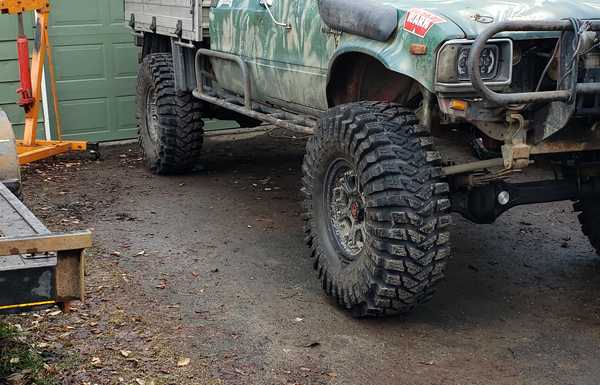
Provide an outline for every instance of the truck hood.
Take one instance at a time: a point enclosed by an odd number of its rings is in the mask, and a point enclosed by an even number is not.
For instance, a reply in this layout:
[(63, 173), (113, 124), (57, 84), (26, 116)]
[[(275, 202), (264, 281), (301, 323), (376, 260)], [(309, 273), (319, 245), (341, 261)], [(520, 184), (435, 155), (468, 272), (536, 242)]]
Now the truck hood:
[(510, 20), (558, 20), (573, 17), (583, 19), (600, 19), (600, 0), (576, 0), (496, 0), (492, 1), (480, 0), (414, 0), (410, 1), (402, 0), (384, 0), (383, 2), (405, 11), (417, 7), (445, 17), (452, 21), (463, 30), (467, 38), (474, 38), (493, 23)]

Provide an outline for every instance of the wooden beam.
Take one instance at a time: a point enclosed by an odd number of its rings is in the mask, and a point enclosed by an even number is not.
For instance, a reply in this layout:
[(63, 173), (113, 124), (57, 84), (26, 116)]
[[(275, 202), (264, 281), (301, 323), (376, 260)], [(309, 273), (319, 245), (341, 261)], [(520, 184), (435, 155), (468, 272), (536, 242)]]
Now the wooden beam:
[(3, 256), (25, 254), (66, 251), (73, 250), (79, 250), (91, 247), (92, 243), (92, 234), (90, 230), (65, 233), (54, 233), (46, 235), (33, 235), (21, 237), (0, 237), (0, 257)]

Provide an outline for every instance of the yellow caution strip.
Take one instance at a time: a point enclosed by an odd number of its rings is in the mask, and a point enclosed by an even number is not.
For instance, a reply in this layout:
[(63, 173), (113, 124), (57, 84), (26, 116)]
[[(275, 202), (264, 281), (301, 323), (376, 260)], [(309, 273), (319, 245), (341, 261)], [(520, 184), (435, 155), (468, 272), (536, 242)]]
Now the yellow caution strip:
[(49, 305), (56, 304), (56, 301), (50, 300), (52, 301), (45, 301), (37, 302), (22, 304), (10, 305), (0, 306), (0, 310), (5, 310), (21, 308), (38, 306), (45, 305)]

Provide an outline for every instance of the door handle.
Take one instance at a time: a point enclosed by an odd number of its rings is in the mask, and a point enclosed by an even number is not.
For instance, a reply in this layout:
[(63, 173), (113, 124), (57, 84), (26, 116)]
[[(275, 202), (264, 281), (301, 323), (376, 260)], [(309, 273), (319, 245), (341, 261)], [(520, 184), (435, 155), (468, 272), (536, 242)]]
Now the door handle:
[(283, 22), (277, 21), (272, 13), (271, 9), (273, 2), (273, 0), (258, 0), (260, 5), (264, 7), (267, 11), (271, 19), (275, 25), (280, 26), (288, 30), (292, 28), (291, 24)]

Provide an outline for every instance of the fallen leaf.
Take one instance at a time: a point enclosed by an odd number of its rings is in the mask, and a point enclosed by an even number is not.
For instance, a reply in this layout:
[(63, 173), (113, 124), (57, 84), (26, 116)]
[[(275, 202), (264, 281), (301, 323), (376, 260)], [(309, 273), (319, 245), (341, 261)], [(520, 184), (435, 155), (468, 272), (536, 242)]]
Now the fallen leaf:
[(319, 342), (314, 342), (306, 344), (305, 343), (304, 347), (311, 348), (317, 347), (321, 345), (320, 344)]
[(128, 350), (120, 350), (120, 354), (124, 357), (126, 357), (126, 358), (130, 356), (132, 352)]
[(53, 311), (49, 313), (49, 316), (56, 316), (62, 313), (62, 311), (60, 310), (55, 310), (57, 311)]
[(181, 357), (177, 362), (177, 366), (180, 367), (184, 367), (189, 365), (191, 361), (191, 359), (186, 357)]
[(91, 361), (92, 365), (96, 366), (98, 366), (96, 367), (101, 366), (101, 359), (98, 357), (92, 357), (92, 360)]
[(335, 372), (330, 372), (326, 373), (327, 376), (332, 378), (336, 378), (337, 377), (337, 373)]
[(144, 380), (137, 378), (136, 377), (135, 382), (139, 385), (146, 385), (146, 382)]
[(19, 385), (23, 384), (25, 379), (25, 375), (21, 373), (14, 373), (6, 378), (9, 384), (14, 385)]
[(243, 371), (237, 368), (234, 368), (234, 371), (239, 374), (244, 375), (245, 375), (247, 374)]

